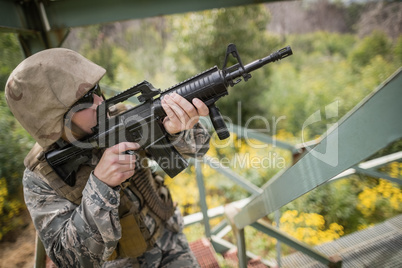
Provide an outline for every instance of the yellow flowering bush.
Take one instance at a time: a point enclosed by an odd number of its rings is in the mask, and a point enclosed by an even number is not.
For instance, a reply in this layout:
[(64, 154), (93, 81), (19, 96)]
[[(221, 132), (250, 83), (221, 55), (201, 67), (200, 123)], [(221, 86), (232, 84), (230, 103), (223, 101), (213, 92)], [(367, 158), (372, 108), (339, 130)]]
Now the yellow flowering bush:
[[(358, 195), (359, 202), (357, 205), (357, 207), (361, 212), (364, 216), (368, 217), (373, 215), (376, 211), (376, 209), (380, 209), (385, 211), (396, 212), (402, 212), (402, 192), (399, 185), (383, 179), (379, 179), (377, 185), (371, 188), (366, 186), (363, 191)], [(399, 177), (402, 173), (402, 163), (394, 162), (385, 167), (390, 176), (395, 178)]]
[(356, 206), (366, 217), (372, 215), (375, 210), (375, 204), (379, 198), (378, 194), (377, 196), (377, 192), (373, 187), (373, 189), (366, 187), (365, 188), (358, 196), (359, 200), (360, 203)]
[(213, 160), (215, 164), (226, 167), (230, 167), (233, 171), (247, 179), (251, 182), (258, 186), (261, 186), (280, 170), (292, 165), (292, 156), (290, 151), (280, 148), (275, 144), (276, 140), (284, 140), (293, 138), (292, 134), (281, 129), (273, 138), (273, 144), (267, 144), (257, 140), (247, 137), (239, 138), (236, 134), (232, 133), (229, 139), (221, 141), (214, 135), (211, 140), (210, 149), (207, 154)]
[[(379, 209), (383, 211), (383, 213), (390, 212), (402, 212), (402, 192), (399, 185), (384, 179), (379, 179), (377, 185), (373, 187), (365, 187), (362, 192), (358, 196), (359, 202), (356, 207), (360, 210), (363, 215), (367, 217), (371, 216)], [(385, 167), (385, 171), (392, 177), (397, 178), (402, 175), (402, 163), (394, 162)]]
[(13, 229), (20, 224), (20, 220), (16, 217), (19, 213), (23, 207), (22, 203), (16, 199), (10, 199), (8, 192), (6, 180), (5, 178), (1, 178), (0, 181), (0, 241), (5, 234)]
[[(291, 164), (291, 153), (275, 147), (270, 144), (265, 144), (259, 141), (251, 139), (242, 139), (232, 132), (230, 138), (223, 140), (219, 140), (215, 134), (211, 137), (210, 148), (207, 155), (212, 161), (214, 166), (223, 167), (229, 167), (235, 172), (239, 174), (254, 184), (260, 186), (267, 181), (279, 170)], [(245, 190), (238, 186), (228, 178), (206, 164), (201, 166), (206, 192), (206, 201), (208, 208), (214, 208), (245, 197), (249, 195)], [(169, 188), (172, 194), (173, 200), (178, 203), (183, 215), (189, 215), (200, 211), (199, 202), (199, 193), (196, 178), (195, 166), (191, 165), (187, 170), (173, 179), (166, 178), (165, 182)], [(184, 232), (188, 235), (190, 241), (203, 235), (204, 233), (202, 225), (197, 224), (187, 227)], [(279, 140), (285, 140), (293, 135), (285, 131), (282, 131), (275, 137)], [(222, 219), (212, 219), (209, 223), (213, 226), (218, 223)]]
[(309, 213), (299, 212), (295, 210), (286, 210), (283, 214), (280, 220), (280, 228), (287, 233), (295, 238), (308, 244), (314, 246), (326, 242), (332, 241), (341, 237), (344, 233), (344, 227), (336, 223), (331, 223), (327, 228), (323, 216), (315, 213)]
[(174, 179), (166, 178), (165, 181), (166, 184), (169, 188), (171, 192), (174, 201), (179, 203), (179, 206), (183, 215), (186, 215), (198, 212), (199, 210), (198, 206), (199, 194), (197, 186), (195, 177), (194, 166), (191, 166), (188, 172), (184, 172), (182, 173)]

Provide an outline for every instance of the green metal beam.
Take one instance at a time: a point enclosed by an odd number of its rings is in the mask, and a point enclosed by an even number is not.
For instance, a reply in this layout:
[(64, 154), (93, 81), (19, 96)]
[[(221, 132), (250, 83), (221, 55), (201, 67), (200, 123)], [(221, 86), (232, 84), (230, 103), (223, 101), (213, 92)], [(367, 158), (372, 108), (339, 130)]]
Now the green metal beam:
[[(212, 235), (211, 240), (211, 242), (216, 252), (221, 254), (226, 252), (230, 250), (236, 249), (235, 245), (219, 237)], [(278, 267), (277, 263), (273, 260), (270, 261), (263, 258), (251, 252), (247, 251), (246, 250), (246, 255), (248, 260), (254, 259), (258, 259), (264, 264), (268, 267)]]
[[(185, 227), (189, 226), (196, 223), (200, 223), (204, 221), (204, 217), (202, 212), (199, 212), (184, 216), (184, 223)], [(225, 215), (224, 214), (224, 205), (209, 209), (208, 209), (207, 213), (208, 219), (211, 219)], [(234, 202), (230, 204), (232, 204), (239, 208), (243, 207), (245, 204), (249, 203), (250, 199), (249, 198), (245, 198)]]
[(218, 161), (215, 161), (214, 158), (208, 156), (204, 156), (203, 159), (204, 163), (206, 164), (215, 170), (226, 176), (228, 178), (233, 181), (247, 191), (252, 194), (261, 194), (262, 190), (258, 187), (246, 179), (236, 173), (230, 169), (230, 168), (223, 165)]
[(246, 244), (245, 237), (245, 233), (243, 228), (241, 229), (237, 228), (235, 223), (234, 220), (234, 216), (237, 214), (238, 208), (232, 204), (230, 204), (225, 206), (225, 215), (232, 229), (232, 231), (235, 236), (237, 247), (237, 253), (239, 268), (247, 268)]
[[(265, 222), (260, 220), (250, 225), (260, 231), (278, 240), (305, 254), (322, 263), (326, 265), (335, 265), (335, 262), (330, 258), (312, 248), (308, 245), (302, 242), (295, 239), (286, 233), (282, 231), (278, 228), (276, 228)], [(337, 265), (340, 265), (341, 261), (336, 261)]]
[(11, 32), (18, 33), (22, 47), (26, 56), (28, 56), (43, 49), (60, 46), (67, 36), (70, 28), (81, 26), (150, 17), (216, 8), (270, 2), (270, 0), (205, 0), (201, 1), (197, 0), (177, 0), (173, 1), (153, 0), (116, 0), (112, 2), (109, 0), (60, 0), (56, 1), (48, 0), (25, 0), (21, 1), (7, 0), (0, 0), (0, 32)]
[(48, 13), (49, 22), (52, 28), (69, 27), (74, 27), (86, 25), (125, 20), (159, 16), (164, 15), (209, 9), (267, 2), (260, 0), (205, 0), (201, 1), (197, 0), (177, 0), (173, 1), (155, 0), (116, 0), (112, 2), (109, 0), (70, 0), (68, 1), (50, 1), (45, 7), (47, 15)]
[(20, 1), (0, 0), (0, 32), (12, 32), (17, 33), (23, 51), (26, 57), (34, 53), (47, 48), (56, 47), (60, 46), (67, 36), (69, 32), (69, 28), (62, 27), (58, 28), (51, 28), (43, 2), (37, 1)]
[[(400, 161), (402, 158), (402, 151), (388, 155), (384, 156), (361, 163), (356, 167), (359, 169), (368, 170), (378, 168), (389, 163), (396, 161)], [(330, 182), (344, 178), (352, 175), (357, 173), (354, 167), (351, 167), (353, 168), (348, 169), (334, 177), (329, 180)]]
[(202, 171), (202, 165), (201, 160), (197, 159), (195, 164), (196, 170), (196, 179), (199, 192), (199, 202), (202, 214), (203, 214), (203, 223), (205, 231), (205, 236), (208, 238), (212, 237), (211, 236), (211, 231), (208, 214), (208, 207), (206, 201), (206, 194), (204, 181)]
[(300, 151), (301, 150), (292, 145), (288, 143), (280, 141), (275, 138), (252, 129), (245, 128), (237, 125), (231, 124), (227, 124), (230, 131), (237, 134), (240, 138), (241, 137), (248, 139), (254, 139), (262, 142), (268, 144), (272, 144), (275, 148), (277, 145), (277, 147), (288, 150), (293, 153), (299, 153)]
[(402, 180), (397, 178), (392, 177), (382, 172), (377, 171), (372, 169), (364, 169), (357, 167), (355, 167), (356, 173), (357, 173), (373, 177), (378, 178), (380, 178), (388, 180), (394, 183), (396, 183), (402, 185)]
[(23, 15), (22, 11), (19, 5), (16, 5), (14, 1), (2, 0), (0, 2), (0, 30), (3, 32), (22, 32), (27, 31), (31, 33), (31, 34), (35, 32), (27, 29), (26, 30), (26, 25), (24, 16)]
[(334, 177), (349, 168), (354, 166), (386, 146), (402, 137), (402, 126), (400, 117), (402, 113), (402, 67), (396, 73), (341, 120), (335, 128), (328, 132), (326, 136), (322, 138), (321, 142), (308, 152), (295, 164), (274, 179), (270, 180), (263, 188), (263, 193), (257, 196), (234, 217), (237, 228), (241, 229), (276, 210)]
[(35, 248), (36, 250), (35, 255), (35, 259), (34, 268), (45, 268), (46, 266), (46, 252), (43, 244), (38, 235), (37, 234), (35, 240), (36, 238), (35, 244), (36, 244)]

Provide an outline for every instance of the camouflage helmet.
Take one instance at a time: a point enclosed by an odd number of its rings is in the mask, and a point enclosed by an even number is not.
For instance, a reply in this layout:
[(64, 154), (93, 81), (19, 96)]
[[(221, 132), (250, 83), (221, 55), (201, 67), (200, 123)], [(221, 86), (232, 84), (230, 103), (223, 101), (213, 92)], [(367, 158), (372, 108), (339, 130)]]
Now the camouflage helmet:
[(7, 103), (11, 111), (19, 122), (42, 147), (46, 147), (54, 143), (61, 137), (63, 132), (64, 116), (73, 104), (88, 92), (103, 76), (107, 71), (76, 52), (68, 49), (60, 48), (54, 48), (39, 52), (27, 58), (18, 65), (11, 74), (6, 84), (5, 91)]

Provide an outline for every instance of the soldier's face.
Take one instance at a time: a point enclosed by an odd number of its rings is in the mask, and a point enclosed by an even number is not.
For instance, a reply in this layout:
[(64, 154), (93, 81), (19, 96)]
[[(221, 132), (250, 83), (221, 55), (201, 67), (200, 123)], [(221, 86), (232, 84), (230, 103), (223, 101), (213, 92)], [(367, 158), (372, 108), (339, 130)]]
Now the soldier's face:
[(84, 131), (89, 134), (93, 133), (92, 132), (91, 128), (97, 125), (97, 108), (104, 100), (103, 98), (95, 94), (93, 96), (93, 105), (90, 107), (86, 109), (76, 112), (72, 117), (72, 122), (74, 123)]

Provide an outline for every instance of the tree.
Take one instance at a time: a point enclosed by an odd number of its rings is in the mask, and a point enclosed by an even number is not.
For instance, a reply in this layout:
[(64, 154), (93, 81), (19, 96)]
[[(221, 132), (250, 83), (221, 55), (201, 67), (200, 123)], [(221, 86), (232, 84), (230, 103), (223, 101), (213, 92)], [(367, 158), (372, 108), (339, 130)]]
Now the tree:
[(26, 132), (16, 121), (10, 112), (5, 101), (4, 92), (1, 92), (0, 103), (0, 174), (0, 239), (9, 231), (17, 227), (22, 223), (17, 217), (24, 205), (22, 193), (22, 180), (24, 169), (24, 159), (30, 148), (33, 144), (32, 140)]
[[(279, 39), (273, 36), (267, 35), (266, 26), (269, 20), (269, 13), (263, 5), (250, 5), (240, 7), (211, 10), (170, 17), (172, 28), (172, 38), (174, 46), (170, 48), (177, 65), (176, 74), (181, 81), (215, 65), (221, 68), (224, 60), (227, 45), (232, 42), (236, 45), (243, 63), (246, 64), (259, 58), (264, 57), (275, 50), (279, 49)], [(261, 92), (269, 90), (266, 81), (270, 68), (263, 68), (252, 73), (253, 79), (230, 90), (229, 96), (220, 100), (218, 104), (223, 114), (228, 117), (235, 123), (244, 124), (246, 120), (255, 115), (263, 115), (266, 107), (258, 101)], [(233, 58), (230, 57), (229, 67), (234, 64)], [(241, 111), (236, 110), (241, 101)], [(259, 123), (255, 122), (251, 126), (255, 126)]]
[(364, 67), (366, 65), (376, 56), (381, 56), (386, 59), (388, 59), (392, 56), (391, 50), (392, 44), (388, 37), (386, 36), (384, 32), (379, 31), (375, 31), (370, 35), (365, 37), (355, 48), (350, 55), (350, 59), (351, 63), (358, 68)]
[(0, 187), (0, 240), (8, 232), (23, 222), (17, 217), (23, 206), (22, 185), (21, 180), (23, 175), (24, 167), (23, 160), (29, 149), (33, 145), (33, 141), (24, 129), (20, 126), (11, 113), (6, 103), (4, 92), (6, 82), (10, 74), (22, 59), (22, 54), (18, 44), (17, 38), (11, 34), (0, 34), (0, 57), (3, 59), (0, 63), (0, 82), (2, 88), (0, 94)]
[(1, 33), (0, 36), (0, 60), (1, 58), (0, 65), (0, 91), (4, 91), (5, 85), (9, 75), (12, 71), (19, 63), (23, 58), (22, 52), (20, 48), (15, 34), (11, 34)]

